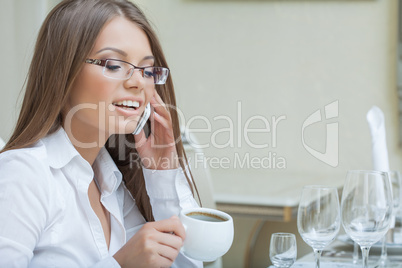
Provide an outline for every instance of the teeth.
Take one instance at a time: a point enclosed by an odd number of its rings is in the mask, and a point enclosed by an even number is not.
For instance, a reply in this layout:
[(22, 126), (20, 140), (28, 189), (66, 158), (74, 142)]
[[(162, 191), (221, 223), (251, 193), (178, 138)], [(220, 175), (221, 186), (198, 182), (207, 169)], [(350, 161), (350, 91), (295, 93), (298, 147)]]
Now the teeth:
[(139, 106), (139, 102), (130, 100), (122, 100), (124, 101), (120, 101), (112, 104), (117, 105), (115, 104), (119, 105), (122, 105), (131, 107), (135, 107), (138, 108)]
[(134, 109), (136, 108), (123, 106), (119, 108), (121, 108), (127, 110), (136, 110)]

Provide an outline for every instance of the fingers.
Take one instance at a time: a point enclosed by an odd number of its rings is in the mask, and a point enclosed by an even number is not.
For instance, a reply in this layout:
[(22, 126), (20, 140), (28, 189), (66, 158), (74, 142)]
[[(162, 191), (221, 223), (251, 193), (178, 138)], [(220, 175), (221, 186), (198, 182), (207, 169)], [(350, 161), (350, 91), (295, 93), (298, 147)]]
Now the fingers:
[(163, 101), (157, 92), (155, 91), (154, 97), (152, 98), (150, 102), (153, 107), (154, 107), (156, 114), (170, 121), (170, 114), (165, 103)]
[(120, 265), (122, 267), (170, 267), (179, 253), (184, 240), (184, 229), (177, 215), (165, 220), (154, 222), (148, 222), (113, 256)]
[(166, 110), (167, 110), (166, 105), (160, 96), (155, 89), (155, 93), (153, 97), (151, 101), (152, 103), (152, 100), (156, 103), (154, 104), (158, 104), (158, 107), (163, 108)]
[(179, 236), (184, 242), (185, 236), (185, 232), (184, 228), (182, 224), (177, 216), (172, 216), (172, 217), (168, 219), (155, 222), (153, 227), (157, 230), (161, 232), (168, 233), (174, 233), (174, 235)]
[(156, 113), (154, 113), (154, 119), (160, 123), (164, 128), (169, 129), (170, 129), (170, 120), (167, 119)]
[(170, 217), (172, 218), (145, 224), (157, 231), (157, 233), (151, 236), (153, 241), (157, 242), (156, 251), (161, 258), (161, 262), (166, 263), (166, 267), (170, 267), (170, 266), (174, 261), (179, 253), (181, 247), (182, 247), (185, 236), (185, 231), (183, 226), (177, 216)]
[(175, 236), (171, 234), (166, 234), (168, 237), (169, 235), (171, 240), (174, 237), (179, 241), (177, 245), (181, 245), (177, 247), (172, 247), (171, 245), (167, 245), (160, 243), (157, 250), (158, 254), (162, 257), (166, 258), (171, 261), (173, 262), (177, 256), (180, 250), (182, 243), (180, 238)]
[(166, 107), (166, 106), (160, 97), (155, 90), (155, 94), (152, 98), (150, 102), (152, 111), (150, 120), (153, 126), (155, 127), (154, 122), (156, 121), (166, 129), (171, 129), (171, 117), (169, 112)]
[(182, 238), (171, 233), (161, 233), (161, 234), (158, 241), (159, 241), (160, 244), (167, 246), (176, 250), (180, 250), (183, 244), (183, 242)]

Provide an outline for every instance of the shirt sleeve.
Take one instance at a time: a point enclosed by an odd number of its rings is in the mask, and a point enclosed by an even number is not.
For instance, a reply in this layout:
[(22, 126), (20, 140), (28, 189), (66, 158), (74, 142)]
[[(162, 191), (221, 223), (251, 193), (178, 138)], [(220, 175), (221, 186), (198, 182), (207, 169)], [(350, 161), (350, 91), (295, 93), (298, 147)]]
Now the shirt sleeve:
[(198, 207), (196, 200), (194, 198), (186, 178), (184, 172), (181, 168), (169, 170), (152, 170), (143, 168), (143, 170), (147, 192), (150, 200), (155, 220), (160, 220), (169, 218), (174, 215), (179, 215), (180, 211), (185, 208)]
[[(193, 196), (185, 175), (183, 169), (163, 170), (151, 170), (143, 168), (143, 170), (147, 192), (149, 196), (155, 220), (160, 220), (169, 218), (174, 215), (179, 215), (181, 209), (193, 207), (199, 207)], [(187, 258), (181, 251), (173, 263), (172, 268), (186, 267), (187, 268), (196, 268), (203, 267), (203, 262)]]
[(33, 257), (33, 251), (38, 241), (42, 231), (46, 228), (49, 212), (49, 188), (46, 182), (47, 173), (40, 161), (34, 157), (25, 152), (7, 152), (0, 155), (0, 250), (1, 254), (0, 263), (0, 267), (28, 267), (30, 262)]

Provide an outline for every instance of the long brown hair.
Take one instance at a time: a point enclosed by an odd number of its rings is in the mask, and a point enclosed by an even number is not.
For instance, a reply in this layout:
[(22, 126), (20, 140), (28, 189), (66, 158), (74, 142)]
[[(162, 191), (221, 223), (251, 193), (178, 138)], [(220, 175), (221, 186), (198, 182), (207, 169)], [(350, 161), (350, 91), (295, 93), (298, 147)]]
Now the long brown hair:
[[(143, 30), (147, 36), (155, 59), (155, 66), (168, 66), (159, 41), (156, 35), (142, 11), (134, 4), (126, 0), (64, 0), (51, 11), (45, 20), (40, 30), (29, 71), (22, 108), (13, 134), (1, 152), (26, 147), (35, 143), (40, 139), (58, 130), (63, 124), (62, 112), (70, 93), (73, 83), (83, 66), (85, 59), (92, 49), (96, 39), (104, 25), (113, 18), (117, 16), (122, 16), (133, 22)], [(111, 135), (105, 146), (121, 172), (127, 187), (133, 196), (140, 211), (147, 221), (154, 221), (150, 202), (146, 190), (141, 166), (130, 163), (130, 155), (136, 154), (135, 148), (126, 144), (134, 144), (133, 135), (129, 134)], [(174, 136), (176, 140), (176, 147), (180, 165), (184, 171), (187, 164), (187, 159), (180, 136), (179, 120), (176, 109), (169, 109), (172, 119)], [(165, 85), (157, 85), (156, 90), (168, 107), (176, 107), (174, 88), (172, 79), (170, 74)], [(193, 181), (191, 172), (185, 173), (192, 191), (197, 190)], [(122, 157), (121, 151), (125, 151)]]

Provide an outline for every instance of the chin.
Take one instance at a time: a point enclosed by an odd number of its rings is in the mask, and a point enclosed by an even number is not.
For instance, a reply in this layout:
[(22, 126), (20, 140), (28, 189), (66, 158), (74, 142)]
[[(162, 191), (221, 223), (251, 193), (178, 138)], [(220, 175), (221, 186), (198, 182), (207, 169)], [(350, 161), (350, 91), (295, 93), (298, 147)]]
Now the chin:
[(123, 120), (117, 122), (114, 128), (116, 133), (114, 134), (132, 134), (135, 130), (137, 126), (138, 122), (135, 120), (125, 121), (127, 120)]

